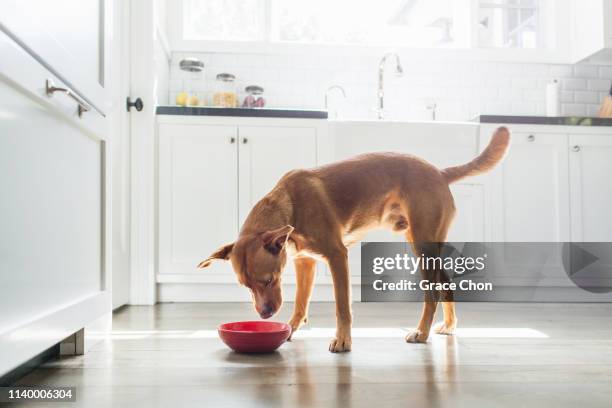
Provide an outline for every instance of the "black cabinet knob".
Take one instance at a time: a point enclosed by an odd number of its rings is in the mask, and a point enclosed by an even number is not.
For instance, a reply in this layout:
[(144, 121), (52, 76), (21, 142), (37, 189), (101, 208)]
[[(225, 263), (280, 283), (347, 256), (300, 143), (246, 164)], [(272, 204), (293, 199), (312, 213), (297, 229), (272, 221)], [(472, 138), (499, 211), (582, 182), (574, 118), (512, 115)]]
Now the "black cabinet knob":
[(130, 98), (131, 97), (127, 97), (126, 104), (127, 111), (130, 112), (132, 107), (134, 107), (137, 111), (141, 111), (143, 108), (143, 103), (141, 98), (137, 98), (136, 100), (132, 102)]

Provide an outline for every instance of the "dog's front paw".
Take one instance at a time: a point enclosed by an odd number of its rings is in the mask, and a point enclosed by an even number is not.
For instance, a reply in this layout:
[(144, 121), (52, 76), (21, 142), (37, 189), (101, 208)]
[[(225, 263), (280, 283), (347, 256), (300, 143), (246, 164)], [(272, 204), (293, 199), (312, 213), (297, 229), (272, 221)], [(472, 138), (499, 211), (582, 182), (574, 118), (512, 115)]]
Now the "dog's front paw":
[(288, 323), (292, 329), (288, 341), (291, 341), (293, 334), (303, 325), (307, 323), (308, 319), (307, 317), (303, 316), (296, 316), (294, 315), (290, 320)]
[(351, 334), (350, 329), (338, 329), (335, 338), (331, 340), (329, 347), (329, 351), (333, 353), (346, 352), (351, 351), (352, 341)]
[(455, 331), (456, 327), (456, 322), (452, 323), (442, 321), (444, 322), (442, 322), (437, 323), (434, 327), (434, 329), (435, 333), (443, 335), (453, 335)]
[(426, 343), (428, 336), (428, 334), (426, 334), (419, 330), (414, 330), (414, 331), (408, 334), (405, 338), (406, 342), (411, 343)]

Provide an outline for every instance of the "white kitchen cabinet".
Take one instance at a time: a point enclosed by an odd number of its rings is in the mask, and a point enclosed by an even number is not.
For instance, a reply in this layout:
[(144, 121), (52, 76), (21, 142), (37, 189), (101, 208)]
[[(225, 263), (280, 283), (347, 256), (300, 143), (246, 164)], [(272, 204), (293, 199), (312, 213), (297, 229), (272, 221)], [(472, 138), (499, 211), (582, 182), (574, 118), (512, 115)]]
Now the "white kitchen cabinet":
[[(290, 170), (317, 166), (319, 155), (318, 140), (326, 131), (326, 121), (293, 119), (207, 117), (158, 115), (159, 162), (159, 215), (159, 251), (157, 280), (161, 285), (160, 300), (168, 300), (166, 288), (172, 288), (171, 299), (210, 300), (212, 295), (218, 300), (248, 300), (248, 292), (243, 289), (236, 294), (236, 279), (229, 262), (215, 262), (205, 270), (197, 270), (197, 264), (222, 245), (234, 241), (244, 220), (254, 204), (270, 191), (282, 176)], [(226, 285), (208, 297), (205, 293), (193, 295), (198, 283)], [(293, 263), (288, 263), (284, 283), (295, 283)]]
[[(202, 125), (160, 124), (159, 129), (159, 267), (160, 273), (197, 273), (196, 264), (222, 245), (234, 241), (238, 232), (238, 173), (237, 127), (225, 125)], [(215, 261), (205, 273), (210, 277), (218, 274), (232, 276), (229, 264)]]
[(612, 136), (599, 134), (570, 134), (568, 143), (570, 175), (571, 219), (571, 241), (576, 242), (612, 242), (612, 217), (610, 213), (612, 206), (612, 184), (608, 178), (612, 171)]
[(0, 22), (12, 38), (22, 45), (53, 71), (61, 74), (62, 79), (103, 113), (107, 112), (110, 104), (110, 93), (107, 81), (109, 77), (109, 47), (112, 34), (110, 29), (111, 15), (110, 8), (112, 2), (103, 0), (60, 0), (56, 1), (38, 0), (7, 0), (2, 2), (2, 10), (0, 14)]
[(110, 279), (111, 252), (110, 239), (110, 165), (111, 153), (107, 119), (94, 110), (77, 115), (77, 102), (60, 91), (48, 96), (45, 91), (46, 79), (52, 79), (57, 86), (67, 87), (63, 81), (7, 35), (0, 32), (0, 153), (0, 232), (0, 351), (0, 376), (111, 312)]
[[(496, 242), (562, 242), (570, 240), (569, 225), (569, 196), (567, 150), (567, 135), (562, 133), (516, 132), (512, 134), (510, 149), (502, 164), (490, 173), (489, 197), (491, 235), (490, 240)], [(488, 126), (483, 128), (481, 142), (482, 150), (489, 143), (491, 130)]]
[(240, 212), (240, 223), (242, 224), (253, 206), (271, 190), (283, 175), (292, 170), (316, 167), (317, 161), (317, 133), (314, 127), (254, 126), (239, 126), (239, 148)]
[[(612, 142), (609, 128), (532, 125), (511, 125), (510, 129), (512, 134), (510, 149), (502, 164), (490, 173), (486, 182), (489, 234), (492, 242), (582, 242), (587, 241), (612, 242), (612, 222), (607, 211), (612, 201), (612, 188), (605, 181), (605, 175), (612, 171)], [(530, 260), (522, 259), (509, 252), (503, 258), (498, 258), (499, 264), (493, 269), (495, 281), (498, 286), (531, 288), (527, 292), (532, 300), (571, 300), (581, 300), (602, 301), (602, 297), (591, 297), (587, 292), (571, 291), (567, 289), (576, 286), (567, 276), (561, 251), (556, 251), (544, 258), (545, 262), (538, 267)], [(498, 125), (483, 125), (481, 132), (481, 149), (488, 144), (490, 131)], [(598, 254), (600, 262), (607, 261)], [(506, 300), (522, 300), (511, 297)], [(612, 257), (607, 263), (612, 264)]]

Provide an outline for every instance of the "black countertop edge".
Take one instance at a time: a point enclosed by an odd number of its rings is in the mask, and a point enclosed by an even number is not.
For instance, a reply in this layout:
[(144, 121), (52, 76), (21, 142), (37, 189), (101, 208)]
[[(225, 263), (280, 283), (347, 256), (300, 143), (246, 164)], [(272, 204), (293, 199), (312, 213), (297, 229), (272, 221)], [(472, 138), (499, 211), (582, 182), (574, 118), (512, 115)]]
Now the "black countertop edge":
[(314, 110), (286, 109), (250, 108), (232, 108), (210, 107), (193, 107), (171, 106), (158, 106), (156, 109), (156, 114), (161, 115), (176, 115), (199, 116), (220, 116), (243, 117), (257, 117), (280, 118), (320, 119), (328, 119), (328, 111)]
[(612, 118), (582, 117), (577, 116), (557, 117), (535, 116), (492, 115), (479, 115), (474, 118), (474, 121), (481, 123), (518, 124), (558, 125), (571, 126), (612, 126)]

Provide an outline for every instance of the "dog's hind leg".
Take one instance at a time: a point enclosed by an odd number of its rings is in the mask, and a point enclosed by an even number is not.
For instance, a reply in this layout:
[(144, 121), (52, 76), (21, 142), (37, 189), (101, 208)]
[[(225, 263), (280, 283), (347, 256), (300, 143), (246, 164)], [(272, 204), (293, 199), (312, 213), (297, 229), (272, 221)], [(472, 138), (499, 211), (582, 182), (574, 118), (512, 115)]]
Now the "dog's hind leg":
[(296, 270), (296, 296), (293, 314), (289, 322), (292, 329), (291, 336), (301, 326), (307, 322), (308, 316), (308, 307), (314, 285), (314, 282), (316, 270), (316, 261), (311, 258), (298, 258), (294, 260)]
[(438, 323), (434, 326), (434, 330), (437, 334), (448, 335), (452, 335), (456, 329), (457, 321), (455, 310), (455, 303), (452, 296), (452, 291), (446, 291), (442, 295), (441, 299), (444, 316), (444, 320)]
[[(423, 304), (420, 320), (415, 330), (411, 332), (406, 336), (405, 340), (410, 343), (425, 343), (428, 338), (435, 314), (438, 302), (436, 294), (431, 291), (426, 291), (424, 294), (425, 298)], [(417, 243), (412, 243), (414, 253), (417, 257), (422, 254), (426, 256), (436, 256), (434, 252), (429, 252), (425, 251), (424, 247)], [(432, 278), (435, 272), (425, 267), (421, 272), (422, 278), (431, 281), (435, 281)]]
[[(410, 219), (411, 231), (405, 235), (412, 245), (415, 256), (422, 256), (433, 259), (437, 258), (441, 262), (423, 262), (421, 272), (422, 278), (432, 283), (448, 282), (448, 277), (443, 270), (440, 256), (442, 244), (446, 239), (448, 229), (454, 216), (454, 205), (449, 191), (449, 200), (444, 200), (438, 208), (429, 207), (427, 211), (413, 211), (412, 214), (420, 214), (418, 219)], [(452, 292), (425, 291), (425, 297), (421, 317), (416, 329), (405, 337), (408, 343), (423, 343), (427, 341), (436, 311), (438, 301), (442, 299), (446, 323), (448, 318), (448, 330), (454, 330), (456, 321), (452, 299)]]

